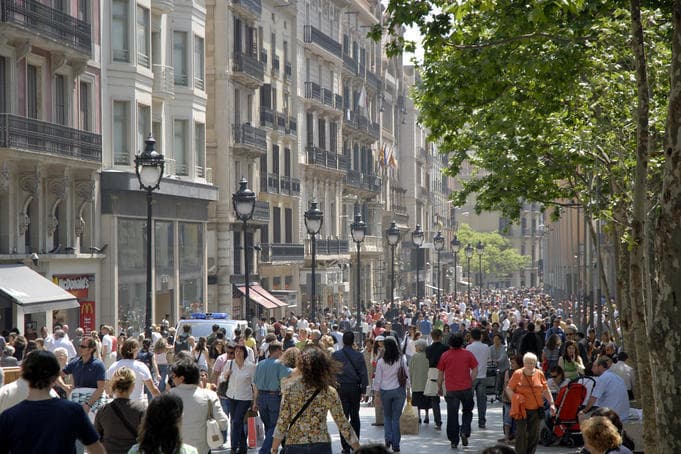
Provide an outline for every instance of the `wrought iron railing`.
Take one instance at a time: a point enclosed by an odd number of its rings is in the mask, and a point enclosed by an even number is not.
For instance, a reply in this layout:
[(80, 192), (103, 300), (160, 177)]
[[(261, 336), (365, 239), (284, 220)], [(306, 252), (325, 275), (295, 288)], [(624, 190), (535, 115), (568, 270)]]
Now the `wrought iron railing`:
[(237, 124), (233, 125), (233, 130), (234, 142), (237, 144), (249, 145), (254, 147), (263, 152), (267, 151), (266, 133), (262, 129), (254, 127), (247, 123), (242, 124)]
[(273, 74), (279, 74), (280, 70), (280, 60), (279, 56), (273, 53), (272, 56), (272, 70)]
[(270, 221), (270, 206), (269, 202), (264, 201), (256, 200), (252, 220), (256, 222), (261, 222), (266, 223)]
[(153, 92), (158, 93), (165, 93), (170, 95), (174, 95), (174, 69), (172, 66), (158, 65), (153, 65), (152, 69), (154, 77), (153, 84)]
[(77, 50), (88, 55), (92, 55), (92, 36), (90, 23), (78, 19), (70, 15), (49, 6), (37, 0), (0, 0), (1, 13), (0, 17), (2, 22), (9, 23), (25, 29), (37, 35), (42, 35), (59, 43)]
[(347, 54), (343, 54), (343, 58), (344, 68), (353, 74), (356, 75), (358, 74), (358, 66), (357, 61)]
[(374, 89), (379, 90), (382, 88), (382, 83), (380, 79), (376, 73), (369, 71), (367, 73), (367, 77), (366, 79), (368, 84), (374, 88)]
[(288, 122), (288, 126), (287, 133), (291, 135), (297, 135), (297, 121), (294, 117), (289, 117)]
[(324, 88), (322, 91), (322, 96), (323, 94), (322, 100), (324, 104), (333, 107), (334, 105), (334, 95), (332, 91), (328, 89)]
[(265, 243), (260, 245), (262, 249), (260, 257), (262, 262), (268, 263), (282, 261), (288, 262), (291, 261), (304, 261), (305, 249), (304, 244), (286, 243), (273, 243), (271, 244)]
[(271, 108), (260, 106), (260, 125), (263, 126), (272, 128), (274, 124), (274, 112)]
[(349, 240), (345, 239), (316, 239), (316, 253), (319, 255), (332, 255), (345, 254), (349, 253)]
[(304, 43), (312, 43), (318, 45), (328, 52), (342, 59), (342, 47), (340, 43), (313, 26), (309, 25), (304, 25)]
[(52, 154), (56, 156), (72, 158), (95, 162), (101, 162), (102, 156), (102, 146), (101, 135), (56, 124), (7, 113), (0, 113), (0, 148), (12, 148), (22, 150)]
[(239, 6), (250, 12), (255, 15), (260, 16), (262, 11), (261, 0), (232, 0), (232, 5)]
[(291, 78), (292, 74), (292, 64), (289, 62), (285, 62), (285, 77), (287, 78)]
[(343, 96), (336, 94), (335, 97), (335, 109), (341, 111), (343, 110)]
[(305, 98), (315, 100), (322, 103), (322, 93), (320, 85), (314, 82), (309, 81), (304, 83), (305, 89)]
[(235, 52), (233, 60), (233, 72), (242, 72), (260, 81), (264, 80), (264, 67), (263, 62), (259, 61), (256, 56), (240, 52)]

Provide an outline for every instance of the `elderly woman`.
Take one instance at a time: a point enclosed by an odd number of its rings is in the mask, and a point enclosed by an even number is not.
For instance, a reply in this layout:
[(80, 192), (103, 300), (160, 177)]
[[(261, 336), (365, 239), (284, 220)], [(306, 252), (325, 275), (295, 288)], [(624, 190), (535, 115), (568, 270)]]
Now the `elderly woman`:
[(524, 413), (524, 417), (520, 416), (517, 412), (513, 412), (515, 416), (517, 426), (516, 431), (516, 451), (520, 453), (534, 454), (539, 440), (539, 432), (541, 420), (540, 409), (543, 409), (543, 398), (549, 402), (551, 414), (555, 414), (556, 407), (543, 372), (537, 368), (537, 357), (534, 353), (528, 352), (523, 357), (523, 367), (514, 372), (506, 388), (507, 394), (513, 403), (513, 409), (518, 405), (525, 408), (518, 413)]
[(633, 451), (622, 445), (622, 437), (617, 428), (607, 416), (594, 416), (585, 420), (581, 424), (581, 430), (583, 435), (585, 447), (592, 454), (603, 454), (612, 453), (629, 454)]
[(429, 362), (425, 354), (425, 350), (427, 346), (427, 341), (420, 339), (415, 344), (415, 353), (409, 361), (409, 375), (412, 381), (412, 405), (416, 407), (419, 415), (419, 423), (421, 423), (420, 411), (425, 410), (425, 416), (424, 423), (429, 424), (429, 417), (428, 412), (430, 408), (431, 399), (423, 395), (427, 379), (429, 366)]

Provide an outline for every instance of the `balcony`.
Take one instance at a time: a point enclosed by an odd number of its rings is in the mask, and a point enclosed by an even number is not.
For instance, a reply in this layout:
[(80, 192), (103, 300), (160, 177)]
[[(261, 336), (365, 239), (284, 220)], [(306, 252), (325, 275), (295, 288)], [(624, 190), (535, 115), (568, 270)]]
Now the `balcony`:
[(237, 81), (250, 88), (259, 88), (264, 82), (264, 66), (262, 62), (257, 59), (256, 55), (252, 55), (245, 53), (238, 52), (233, 55), (232, 74), (232, 78)]
[(102, 154), (102, 148), (101, 135), (56, 124), (7, 113), (0, 113), (0, 148), (8, 148), (31, 152), (42, 153), (61, 158), (76, 159), (101, 164)]
[(273, 244), (261, 244), (260, 261), (265, 263), (286, 262), (304, 262), (305, 252), (305, 248), (304, 244), (284, 243), (277, 243)]
[(154, 12), (158, 12), (160, 14), (166, 14), (172, 12), (174, 9), (174, 0), (151, 0), (151, 7)]
[(280, 176), (280, 193), (283, 194), (297, 197), (300, 196), (300, 188), (301, 186), (300, 179), (287, 176)]
[(276, 112), (275, 115), (274, 130), (283, 133), (286, 131), (287, 116), (285, 113), (281, 112)]
[(343, 69), (347, 72), (353, 75), (357, 76), (358, 74), (358, 65), (357, 61), (347, 54), (343, 54)]
[(269, 223), (270, 219), (270, 206), (269, 202), (264, 201), (256, 200), (252, 220), (255, 223), (261, 224), (265, 224)]
[(231, 6), (234, 11), (247, 18), (254, 20), (259, 20), (261, 16), (262, 8), (260, 0), (231, 0)]
[(297, 121), (294, 117), (289, 117), (288, 122), (288, 127), (286, 131), (286, 133), (293, 136), (297, 136)]
[(285, 176), (274, 173), (261, 173), (260, 180), (260, 191), (263, 192), (273, 194), (280, 194), (286, 196), (300, 196), (300, 180), (297, 178), (293, 178), (289, 176)]
[(345, 176), (345, 182), (346, 186), (359, 190), (363, 192), (367, 191), (373, 193), (380, 192), (382, 182), (381, 178), (375, 175), (367, 174), (362, 173), (356, 170), (348, 170)]
[(264, 127), (273, 128), (274, 124), (274, 111), (267, 107), (260, 107), (260, 125)]
[(44, 47), (51, 51), (63, 51), (65, 46), (68, 50), (75, 51), (88, 57), (92, 57), (92, 39), (90, 23), (78, 19), (72, 16), (42, 3), (37, 0), (1, 0), (0, 5), (2, 9), (0, 20), (16, 29), (16, 34), (11, 33), (9, 27), (3, 27), (2, 36), (6, 39), (23, 39), (35, 42), (37, 38), (46, 38), (46, 43), (40, 43), (40, 47)]
[(335, 97), (335, 106), (336, 110), (343, 111), (343, 96), (336, 94)]
[(292, 75), (292, 64), (289, 62), (285, 62), (285, 80), (287, 80), (291, 79)]
[(266, 65), (268, 61), (267, 51), (265, 49), (261, 49), (260, 52), (260, 61), (264, 64), (262, 65)]
[(316, 48), (324, 52), (321, 52), (332, 58), (342, 59), (342, 47), (340, 43), (313, 26), (309, 25), (304, 25), (304, 42), (312, 46), (305, 46), (311, 49)]
[(379, 254), (383, 252), (383, 237), (372, 236), (366, 235), (361, 245), (361, 253), (368, 253)]
[(280, 71), (280, 59), (278, 55), (274, 54), (272, 54), (272, 74), (274, 75), (278, 75)]
[(342, 155), (322, 150), (315, 146), (306, 146), (307, 162), (308, 165), (314, 165), (333, 170), (346, 171), (341, 164), (341, 159)]
[(362, 115), (357, 111), (349, 111), (347, 116), (344, 116), (343, 123), (343, 128), (348, 128), (356, 132), (358, 132), (364, 135), (367, 140), (377, 140), (380, 136), (380, 124), (373, 122), (373, 123), (366, 117)]
[(252, 158), (256, 158), (266, 154), (267, 150), (266, 133), (264, 130), (253, 126), (247, 123), (233, 125), (233, 146), (236, 153)]
[(320, 103), (323, 103), (322, 98), (322, 93), (321, 88), (318, 83), (308, 81), (304, 83), (305, 89), (305, 98), (308, 99), (314, 100)]
[[(305, 89), (305, 99), (313, 102), (308, 104), (308, 107), (313, 107), (320, 108), (330, 113), (335, 113), (339, 114), (342, 113), (342, 96), (334, 94), (331, 90), (322, 87), (315, 82), (308, 81), (304, 83)], [(340, 109), (338, 106), (338, 97), (340, 97)]]
[(382, 84), (381, 80), (376, 73), (372, 72), (373, 71), (369, 71), (365, 74), (367, 75), (366, 80), (367, 80), (367, 84), (375, 90), (377, 91), (381, 89), (382, 89)]
[(174, 69), (172, 66), (158, 65), (153, 65), (152, 69), (154, 77), (153, 84), (153, 97), (163, 100), (170, 100), (174, 98)]
[[(349, 240), (345, 239), (324, 239), (316, 238), (316, 253), (318, 256), (333, 255), (349, 254)], [(309, 239), (306, 242), (306, 249), (311, 255), (311, 243)]]

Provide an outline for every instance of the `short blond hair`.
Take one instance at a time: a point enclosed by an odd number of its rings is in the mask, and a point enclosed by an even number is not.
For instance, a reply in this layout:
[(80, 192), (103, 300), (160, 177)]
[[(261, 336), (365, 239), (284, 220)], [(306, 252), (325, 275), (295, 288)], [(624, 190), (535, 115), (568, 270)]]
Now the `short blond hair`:
[(123, 366), (115, 371), (112, 377), (111, 382), (111, 387), (112, 391), (125, 392), (129, 391), (134, 385), (136, 377), (134, 371), (127, 367)]
[(611, 422), (609, 418), (602, 416), (594, 416), (585, 420), (581, 424), (581, 429), (585, 442), (592, 448), (601, 452), (605, 452), (611, 449), (619, 447), (622, 442), (622, 438), (615, 425)]

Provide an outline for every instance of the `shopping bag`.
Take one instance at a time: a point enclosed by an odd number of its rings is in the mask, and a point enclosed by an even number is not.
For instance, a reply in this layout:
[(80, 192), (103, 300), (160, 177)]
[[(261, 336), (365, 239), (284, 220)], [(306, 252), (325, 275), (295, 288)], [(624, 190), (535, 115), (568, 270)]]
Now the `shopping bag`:
[(437, 381), (438, 383), (439, 370), (436, 368), (429, 368), (428, 371), (426, 384), (423, 392), (424, 396), (433, 397), (438, 395), (438, 388)]
[(264, 425), (259, 415), (255, 418), (256, 428), (256, 436), (257, 446), (261, 446), (264, 442), (265, 436), (265, 430)]
[(404, 408), (400, 417), (400, 433), (403, 435), (418, 435), (419, 431), (419, 425), (418, 416), (416, 408), (411, 405), (411, 401), (409, 399)]
[(257, 446), (256, 419), (253, 415), (252, 417), (248, 417), (248, 434), (247, 438), (248, 448), (251, 449), (258, 447)]

